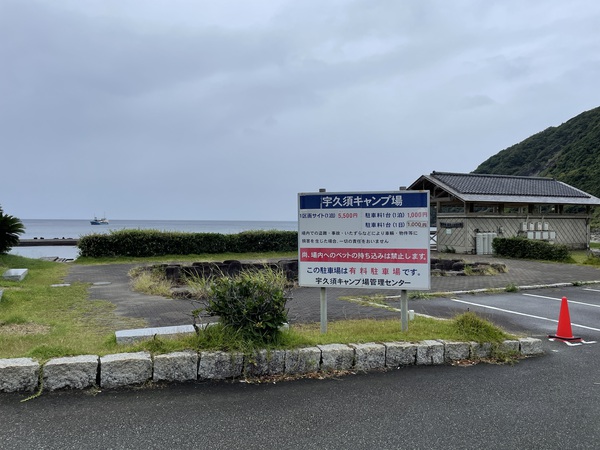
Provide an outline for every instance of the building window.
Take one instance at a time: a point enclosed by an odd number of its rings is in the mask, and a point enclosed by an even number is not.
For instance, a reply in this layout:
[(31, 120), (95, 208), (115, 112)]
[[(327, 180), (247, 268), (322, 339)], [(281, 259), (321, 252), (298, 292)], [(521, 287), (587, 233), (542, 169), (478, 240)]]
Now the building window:
[(557, 205), (551, 204), (537, 204), (533, 206), (533, 214), (541, 215), (556, 214), (558, 213), (558, 209)]
[(503, 212), (504, 214), (508, 214), (521, 215), (527, 214), (528, 209), (527, 206), (518, 206), (515, 205), (511, 206), (505, 206)]
[(499, 209), (498, 205), (490, 204), (473, 204), (471, 208), (471, 212), (476, 213), (482, 214), (491, 213), (498, 213)]
[(440, 211), (438, 211), (442, 214), (446, 213), (464, 213), (464, 205), (449, 205), (441, 204), (440, 207)]
[(566, 214), (586, 214), (587, 212), (587, 207), (583, 205), (565, 205), (563, 209), (563, 213)]

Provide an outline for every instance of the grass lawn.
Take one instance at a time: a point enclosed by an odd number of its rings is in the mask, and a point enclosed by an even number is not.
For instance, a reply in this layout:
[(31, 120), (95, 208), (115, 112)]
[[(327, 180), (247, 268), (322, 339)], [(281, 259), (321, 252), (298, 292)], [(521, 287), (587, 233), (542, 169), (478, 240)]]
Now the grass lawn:
[[(114, 306), (110, 302), (88, 300), (88, 284), (76, 283), (66, 287), (51, 287), (63, 283), (69, 268), (68, 264), (50, 262), (11, 255), (0, 255), (0, 274), (10, 268), (27, 268), (30, 272), (22, 282), (13, 282), (0, 279), (0, 290), (4, 291), (0, 304), (0, 358), (32, 357), (42, 361), (55, 357), (85, 354), (105, 355), (111, 353), (146, 350), (157, 353), (188, 349), (232, 350), (249, 351), (257, 347), (256, 343), (240, 340), (238, 336), (220, 327), (212, 327), (200, 334), (176, 339), (155, 339), (131, 346), (116, 345), (114, 334), (115, 330), (144, 327), (144, 320), (127, 318), (116, 315)], [(449, 321), (418, 317), (410, 323), (408, 332), (401, 332), (399, 320), (352, 320), (329, 323), (327, 335), (320, 334), (320, 324), (294, 325), (289, 331), (281, 333), (277, 340), (267, 347), (274, 348), (290, 348), (332, 343), (350, 343), (404, 341), (414, 342), (429, 339), (443, 339), (459, 341), (499, 341), (512, 337), (471, 313)], [(283, 259), (296, 254), (233, 255), (194, 255), (187, 257), (128, 259), (78, 260), (76, 264), (141, 262), (139, 263), (174, 261), (185, 262), (207, 260), (244, 259)]]

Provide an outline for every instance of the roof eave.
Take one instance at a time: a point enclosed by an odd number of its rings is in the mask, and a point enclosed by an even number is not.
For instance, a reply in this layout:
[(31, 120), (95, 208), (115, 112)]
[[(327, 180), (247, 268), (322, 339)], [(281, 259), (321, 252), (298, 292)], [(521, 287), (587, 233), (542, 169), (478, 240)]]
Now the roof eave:
[(468, 194), (455, 194), (456, 197), (465, 202), (505, 203), (520, 203), (559, 204), (582, 205), (596, 206), (600, 205), (600, 199), (592, 196), (584, 198), (580, 197), (564, 197), (518, 196), (511, 196)]

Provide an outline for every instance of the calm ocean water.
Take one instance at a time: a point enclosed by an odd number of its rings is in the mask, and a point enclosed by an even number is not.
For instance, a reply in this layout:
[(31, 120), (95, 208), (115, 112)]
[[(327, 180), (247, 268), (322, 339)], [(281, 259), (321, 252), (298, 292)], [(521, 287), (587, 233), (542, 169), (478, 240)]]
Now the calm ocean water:
[[(297, 231), (297, 221), (183, 221), (117, 220), (111, 220), (109, 225), (91, 225), (89, 220), (26, 219), (22, 219), (26, 232), (19, 237), (23, 239), (42, 238), (46, 239), (65, 238), (78, 238), (87, 234), (102, 233), (125, 229), (153, 229), (161, 231), (200, 232), (209, 232), (225, 234), (232, 234), (252, 230), (274, 230)], [(62, 258), (75, 258), (79, 255), (77, 248), (68, 246), (41, 246), (37, 247), (15, 247), (9, 253), (32, 258), (37, 258), (49, 256), (54, 256)]]

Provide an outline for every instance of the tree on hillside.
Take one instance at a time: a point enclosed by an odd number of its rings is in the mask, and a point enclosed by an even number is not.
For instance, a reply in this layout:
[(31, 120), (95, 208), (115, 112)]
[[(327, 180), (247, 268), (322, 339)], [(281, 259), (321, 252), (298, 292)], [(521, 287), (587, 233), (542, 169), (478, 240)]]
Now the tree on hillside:
[(24, 233), (25, 229), (21, 220), (13, 216), (5, 214), (0, 205), (0, 254), (8, 253), (12, 247), (18, 244), (20, 234)]

